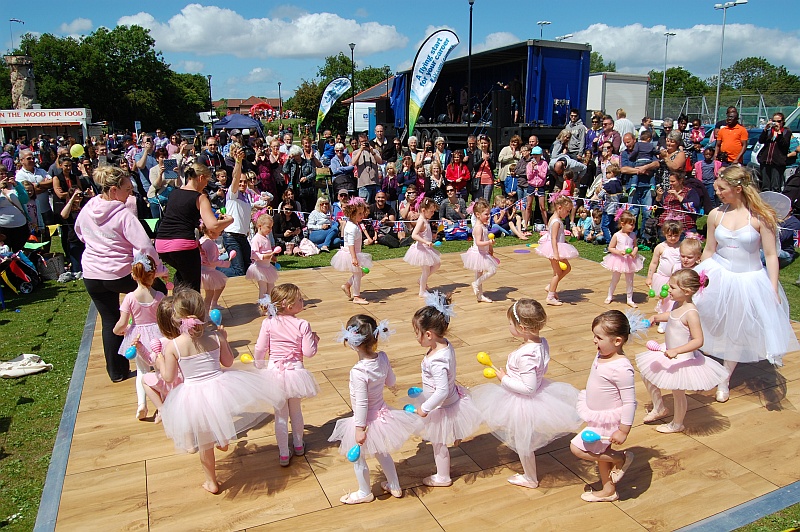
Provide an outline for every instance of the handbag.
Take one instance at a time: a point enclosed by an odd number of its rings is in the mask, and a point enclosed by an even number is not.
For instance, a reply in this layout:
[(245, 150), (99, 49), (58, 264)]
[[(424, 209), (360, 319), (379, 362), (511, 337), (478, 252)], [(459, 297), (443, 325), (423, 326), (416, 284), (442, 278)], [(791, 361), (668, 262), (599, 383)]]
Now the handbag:
[(320, 252), (319, 248), (308, 238), (303, 238), (299, 243), (298, 247), (304, 256), (310, 256), (319, 254)]

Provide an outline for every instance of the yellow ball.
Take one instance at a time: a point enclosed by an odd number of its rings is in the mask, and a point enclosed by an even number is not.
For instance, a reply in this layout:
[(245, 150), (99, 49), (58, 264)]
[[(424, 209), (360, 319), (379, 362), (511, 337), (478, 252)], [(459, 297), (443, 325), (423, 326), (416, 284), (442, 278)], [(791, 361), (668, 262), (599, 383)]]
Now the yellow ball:
[(567, 269), (567, 265), (565, 262), (559, 261), (559, 266), (562, 271), (564, 271)]
[(492, 233), (491, 232), (488, 236), (489, 241), (490, 240), (494, 240), (495, 239), (495, 235)]
[(243, 353), (245, 354), (240, 355), (240, 361), (244, 363), (249, 364), (254, 362), (254, 358), (251, 354), (247, 353)]
[(491, 360), (488, 354), (488, 353), (482, 351), (477, 354), (477, 361), (481, 364), (487, 366), (491, 366), (492, 364)]
[(537, 243), (533, 243), (535, 244), (530, 244), (529, 246), (534, 249), (539, 247), (539, 244)]
[(496, 377), (496, 373), (494, 369), (490, 367), (486, 367), (488, 368), (484, 368), (483, 373), (484, 377), (491, 379)]

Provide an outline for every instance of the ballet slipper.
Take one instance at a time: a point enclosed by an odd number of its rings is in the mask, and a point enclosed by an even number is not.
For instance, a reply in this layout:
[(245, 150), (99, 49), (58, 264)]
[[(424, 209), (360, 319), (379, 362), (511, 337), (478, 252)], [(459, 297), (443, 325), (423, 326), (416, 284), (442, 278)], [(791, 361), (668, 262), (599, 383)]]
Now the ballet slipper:
[(612, 302), (613, 298), (610, 296), (604, 300), (604, 304), (610, 304)]
[(162, 421), (161, 415), (160, 411), (157, 410), (154, 416), (154, 424), (160, 424)]
[(223, 446), (219, 445), (219, 444), (215, 446), (218, 451), (224, 452), (228, 450), (229, 445), (227, 443)]
[(142, 420), (146, 418), (147, 416), (148, 410), (146, 404), (142, 405), (139, 405), (137, 409), (136, 415), (136, 419), (138, 420)]
[(388, 481), (381, 482), (381, 487), (385, 492), (390, 493), (393, 497), (398, 498), (402, 498), (404, 493), (402, 489), (390, 489)]
[(630, 299), (626, 302), (628, 306), (635, 309), (636, 308), (638, 308), (638, 305)]
[(589, 491), (581, 494), (581, 499), (587, 502), (613, 502), (618, 500), (620, 498), (616, 492), (609, 496), (599, 496), (595, 495), (593, 491)]
[(423, 484), (430, 487), (448, 487), (452, 485), (452, 479), (442, 480), (438, 479), (434, 474), (423, 479)]
[(630, 451), (625, 451), (624, 454), (625, 457), (623, 465), (619, 469), (615, 469), (610, 472), (610, 477), (612, 482), (616, 485), (621, 480), (632, 463), (634, 458), (634, 453)]
[(538, 481), (531, 480), (524, 476), (525, 475), (517, 474), (508, 478), (507, 481), (512, 484), (517, 486), (534, 489), (538, 488), (539, 484)]
[(368, 305), (369, 301), (359, 296), (356, 296), (352, 298), (352, 302), (355, 304), (362, 305)]
[(491, 303), (494, 301), (482, 294), (478, 297), (478, 302), (487, 303)]
[(371, 502), (376, 498), (374, 496), (371, 492), (362, 498), (355, 498), (357, 492), (353, 493), (348, 493), (341, 498), (339, 501), (347, 505), (352, 505)]
[(676, 424), (673, 422), (669, 422), (671, 423), (664, 424), (657, 427), (656, 429), (658, 432), (667, 434), (672, 433), (679, 433), (683, 432), (685, 428), (683, 424)]
[(669, 415), (669, 413), (666, 409), (658, 411), (654, 410), (649, 411), (643, 419), (644, 423), (652, 422), (663, 418)]
[(558, 299), (558, 297), (551, 292), (554, 295), (549, 295), (546, 299), (546, 304), (548, 305), (555, 306), (559, 306), (563, 305), (563, 302)]
[(730, 396), (729, 391), (721, 390), (718, 389), (716, 393), (715, 398), (717, 402), (724, 403), (728, 401)]

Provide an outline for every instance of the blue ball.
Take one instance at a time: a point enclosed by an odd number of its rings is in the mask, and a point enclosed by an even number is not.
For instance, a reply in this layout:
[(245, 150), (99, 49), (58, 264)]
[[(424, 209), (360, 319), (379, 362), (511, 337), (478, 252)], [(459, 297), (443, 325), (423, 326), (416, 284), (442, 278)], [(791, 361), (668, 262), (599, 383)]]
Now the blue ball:
[(355, 462), (359, 459), (361, 451), (361, 445), (354, 445), (347, 453), (346, 458), (351, 462)]
[(650, 320), (646, 319), (643, 319), (642, 321), (642, 325), (647, 328), (648, 328), (652, 325), (651, 324)]
[(275, 263), (274, 266), (276, 269), (276, 270), (280, 271), (281, 270), (281, 266), (280, 263)]
[(217, 326), (219, 327), (220, 326), (222, 322), (222, 318), (221, 311), (218, 309), (212, 309), (209, 313), (209, 317), (212, 322)]
[(126, 349), (126, 350), (124, 354), (125, 358), (129, 360), (133, 360), (137, 355), (137, 350), (135, 346), (131, 346)]
[(434, 246), (436, 247), (440, 247), (442, 246), (442, 242), (440, 241), (436, 241), (435, 243), (434, 241)]
[(411, 404), (406, 404), (403, 409), (407, 412), (412, 413), (416, 413), (417, 410), (415, 406)]
[(422, 393), (422, 389), (418, 387), (410, 387), (407, 392), (409, 397), (414, 398), (418, 397)]

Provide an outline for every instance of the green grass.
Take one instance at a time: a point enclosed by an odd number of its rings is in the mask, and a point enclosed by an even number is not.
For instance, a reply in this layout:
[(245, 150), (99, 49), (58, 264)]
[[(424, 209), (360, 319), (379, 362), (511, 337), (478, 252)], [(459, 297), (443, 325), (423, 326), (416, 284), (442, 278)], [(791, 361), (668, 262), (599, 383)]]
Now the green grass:
[(737, 530), (737, 532), (770, 532), (796, 530), (800, 529), (800, 504), (796, 504), (758, 520)]

